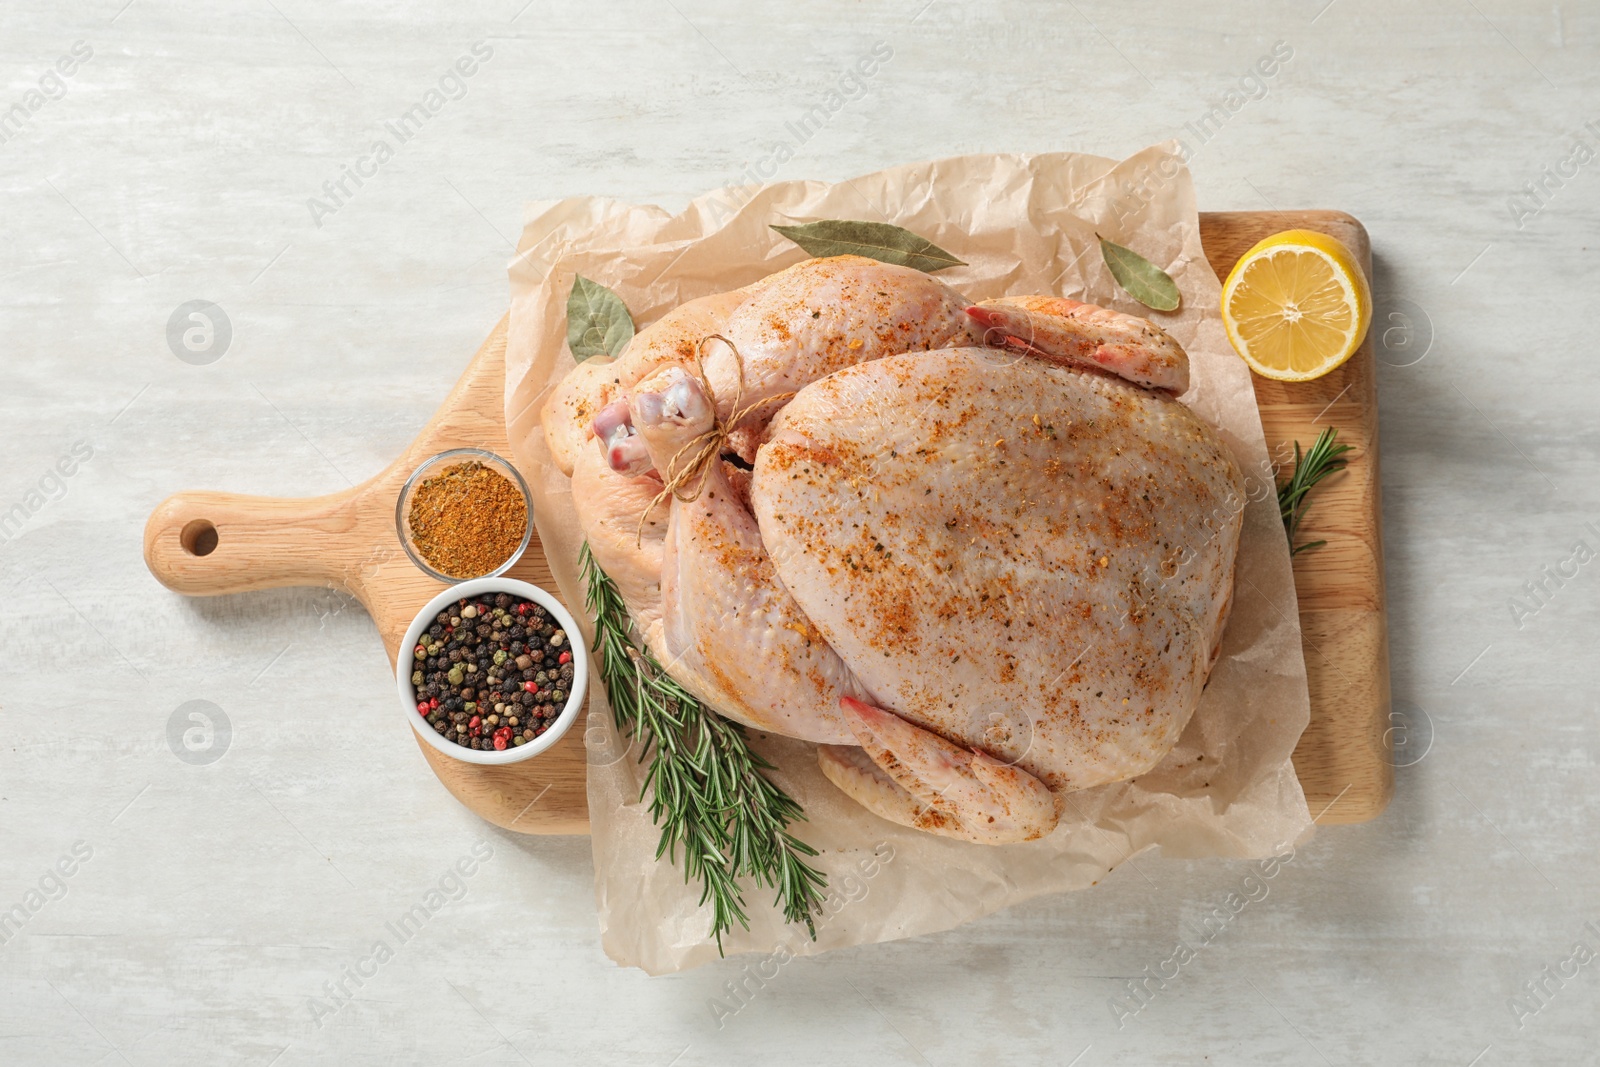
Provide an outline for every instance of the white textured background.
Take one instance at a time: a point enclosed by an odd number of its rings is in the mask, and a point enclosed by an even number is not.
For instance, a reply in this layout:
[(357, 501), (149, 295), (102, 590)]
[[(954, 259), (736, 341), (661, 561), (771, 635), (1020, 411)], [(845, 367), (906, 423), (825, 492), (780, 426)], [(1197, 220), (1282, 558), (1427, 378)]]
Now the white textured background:
[[(0, 147), (0, 505), (40, 505), (0, 548), (0, 907), (40, 905), (0, 946), (0, 1064), (704, 1063), (1559, 1064), (1600, 1063), (1600, 959), (1559, 976), (1578, 941), (1600, 952), (1598, 562), (1584, 566), (1519, 626), (1509, 602), (1582, 541), (1600, 551), (1600, 442), (1592, 317), (1600, 160), (1576, 165), (1600, 144), (1600, 14), (1593, 5), (1340, 0), (1253, 6), (1245, 19), (1228, 3), (1093, 4), (585, 2), (338, 3), (7, 0), (0, 12), (0, 118), (80, 40), (94, 55)], [(677, 206), (792, 145), (778, 176), (837, 178), (907, 160), (978, 150), (1074, 149), (1119, 156), (1171, 135), (1188, 138), (1203, 209), (1344, 208), (1367, 223), (1377, 254), (1385, 513), (1395, 692), (1426, 758), (1400, 770), (1393, 806), (1374, 824), (1323, 831), (1137, 1015), (1119, 1022), (1108, 1004), (1244, 881), (1249, 865), (1139, 859), (1092, 892), (1036, 902), (945, 935), (790, 963), (719, 1028), (708, 1003), (743, 975), (743, 960), (657, 981), (614, 968), (597, 949), (586, 839), (518, 839), (487, 828), (446, 796), (394, 719), (388, 667), (370, 620), (346, 598), (307, 589), (189, 602), (158, 587), (140, 561), (143, 517), (169, 491), (205, 487), (294, 496), (329, 491), (374, 474), (417, 432), (506, 304), (503, 266), (527, 199), (605, 193)], [(307, 204), (479, 40), (494, 56), (349, 201), (315, 225)], [(317, 998), (480, 840), (494, 851), (464, 889), (333, 1013), (314, 1019)], [(208, 366), (180, 362), (165, 335), (173, 309), (194, 298), (218, 302), (233, 325), (232, 344)], [(168, 720), (186, 700), (213, 701), (232, 726), (204, 766), (182, 762), (168, 744)], [(787, 130), (880, 40), (894, 57), (803, 145)], [(1203, 145), (1188, 131), (1280, 40), (1294, 56)], [(94, 455), (59, 486), (47, 472), (81, 440)], [(46, 875), (77, 844), (90, 858), (59, 883)], [(1551, 167), (1543, 204), (1510, 200)]]

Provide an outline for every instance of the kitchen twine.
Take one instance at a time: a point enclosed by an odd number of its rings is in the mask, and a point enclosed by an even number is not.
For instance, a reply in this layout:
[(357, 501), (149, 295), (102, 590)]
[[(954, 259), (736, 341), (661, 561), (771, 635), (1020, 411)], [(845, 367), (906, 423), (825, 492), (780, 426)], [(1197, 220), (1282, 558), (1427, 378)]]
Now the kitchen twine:
[[(689, 504), (698, 499), (704, 490), (712, 462), (717, 462), (731, 431), (750, 413), (768, 403), (785, 402), (796, 395), (792, 390), (743, 405), (744, 375), (742, 355), (732, 341), (723, 335), (715, 333), (703, 337), (696, 346), (693, 374), (711, 404), (713, 412), (713, 426), (684, 445), (672, 455), (663, 474), (664, 486), (641, 515), (636, 532), (636, 546), (642, 544), (642, 531), (648, 517), (657, 505), (670, 497)], [(716, 414), (716, 395), (703, 366), (704, 347), (713, 340), (724, 342), (733, 354), (736, 371), (736, 388), (730, 413), (726, 421)], [(680, 467), (680, 461), (687, 453), (692, 457)]]

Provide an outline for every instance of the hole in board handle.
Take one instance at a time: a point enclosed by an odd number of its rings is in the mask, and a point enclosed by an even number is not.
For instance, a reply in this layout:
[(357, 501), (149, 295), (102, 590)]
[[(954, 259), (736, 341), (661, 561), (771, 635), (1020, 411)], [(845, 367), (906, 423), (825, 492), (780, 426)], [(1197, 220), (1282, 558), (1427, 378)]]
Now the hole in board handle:
[(186, 524), (180, 533), (180, 543), (188, 554), (199, 557), (207, 556), (216, 549), (219, 540), (216, 528), (209, 520), (195, 519)]

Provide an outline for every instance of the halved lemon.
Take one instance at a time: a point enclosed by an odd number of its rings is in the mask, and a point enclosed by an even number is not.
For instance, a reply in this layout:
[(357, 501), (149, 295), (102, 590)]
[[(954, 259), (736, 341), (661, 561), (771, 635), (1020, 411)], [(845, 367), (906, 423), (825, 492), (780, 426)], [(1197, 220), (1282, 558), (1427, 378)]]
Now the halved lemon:
[(1362, 343), (1371, 319), (1372, 301), (1367, 280), (1351, 250), (1336, 238), (1310, 230), (1288, 230), (1262, 240), (1240, 258), (1223, 285), (1220, 311), (1232, 346), (1257, 374), (1280, 381), (1307, 381), (1323, 376), (1347, 360)]

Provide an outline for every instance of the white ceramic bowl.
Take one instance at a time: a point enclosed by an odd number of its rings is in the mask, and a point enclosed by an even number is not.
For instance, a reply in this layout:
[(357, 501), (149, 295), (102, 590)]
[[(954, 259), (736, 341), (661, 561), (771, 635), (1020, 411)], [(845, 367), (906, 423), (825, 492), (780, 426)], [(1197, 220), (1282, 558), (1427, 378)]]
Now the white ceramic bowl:
[[(576, 620), (551, 594), (533, 584), (501, 576), (479, 578), (456, 584), (438, 594), (421, 609), (407, 630), (397, 658), (396, 675), (401, 707), (412, 727), (424, 743), (448, 757), (470, 763), (494, 765), (514, 763), (533, 758), (554, 745), (566, 733), (578, 715), (587, 691), (590, 657)], [(465, 597), (502, 592), (526, 599), (544, 607), (568, 637), (574, 671), (570, 692), (560, 713), (545, 732), (522, 746), (510, 746), (503, 750), (477, 750), (441, 738), (416, 709), (417, 701), (411, 679), (414, 667), (414, 648), (439, 611)]]

